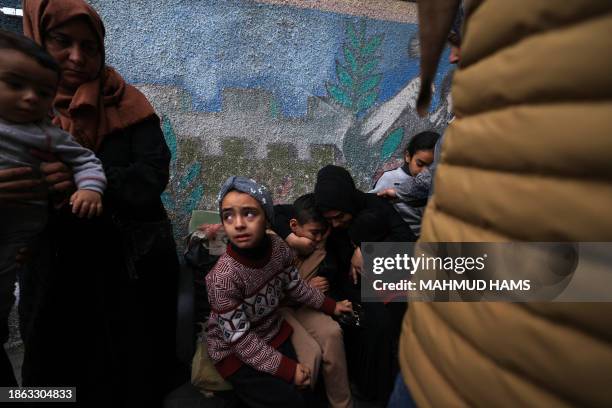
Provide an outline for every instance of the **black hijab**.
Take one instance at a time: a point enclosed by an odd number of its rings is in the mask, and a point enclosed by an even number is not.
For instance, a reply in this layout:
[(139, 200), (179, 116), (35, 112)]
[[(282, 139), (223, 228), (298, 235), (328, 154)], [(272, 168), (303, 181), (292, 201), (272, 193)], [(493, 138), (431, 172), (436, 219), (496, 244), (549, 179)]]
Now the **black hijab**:
[(318, 171), (315, 187), (315, 202), (318, 209), (322, 212), (331, 210), (335, 210), (349, 213), (354, 215), (360, 211), (356, 202), (357, 190), (351, 175), (347, 170), (341, 167), (333, 165), (327, 165)]

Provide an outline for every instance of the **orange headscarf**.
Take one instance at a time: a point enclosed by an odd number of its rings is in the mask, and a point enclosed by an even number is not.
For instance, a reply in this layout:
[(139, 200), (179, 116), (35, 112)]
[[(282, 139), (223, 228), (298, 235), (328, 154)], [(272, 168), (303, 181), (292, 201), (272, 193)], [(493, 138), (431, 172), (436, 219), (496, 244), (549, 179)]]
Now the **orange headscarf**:
[[(103, 64), (100, 73), (96, 79), (83, 84), (72, 93), (58, 92), (54, 101), (54, 107), (59, 114), (53, 119), (54, 123), (73, 135), (80, 144), (93, 150), (98, 150), (105, 136), (147, 119), (157, 117), (153, 108), (144, 95), (134, 87), (126, 83), (122, 77), (112, 68)], [(47, 32), (75, 18), (85, 18), (98, 37), (99, 43), (103, 51), (105, 30), (101, 19), (97, 12), (83, 0), (23, 0), (23, 22), (24, 34), (42, 46)], [(102, 56), (104, 61), (104, 51)]]

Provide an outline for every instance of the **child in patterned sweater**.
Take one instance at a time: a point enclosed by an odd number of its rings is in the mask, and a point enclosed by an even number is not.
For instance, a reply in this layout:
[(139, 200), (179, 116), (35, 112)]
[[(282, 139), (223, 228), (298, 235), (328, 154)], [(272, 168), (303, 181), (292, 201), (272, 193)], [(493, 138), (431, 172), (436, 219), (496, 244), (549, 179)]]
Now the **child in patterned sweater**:
[(349, 301), (336, 302), (300, 279), (294, 264), (293, 253), (280, 237), (266, 234), (266, 224), (273, 221), (274, 214), (271, 196), (267, 190), (253, 180), (235, 176), (229, 178), (222, 187), (218, 197), (222, 222), (230, 241), (226, 251), (206, 278), (207, 289), (212, 310), (207, 338), (208, 352), (220, 374), (232, 384), (238, 396), (246, 405), (254, 407), (306, 407), (306, 400), (298, 388), (304, 388), (310, 384), (310, 371), (297, 361), (295, 351), (289, 339), (293, 329), (283, 320), (278, 311), (280, 301), (286, 297), (334, 316), (351, 311), (352, 307)]

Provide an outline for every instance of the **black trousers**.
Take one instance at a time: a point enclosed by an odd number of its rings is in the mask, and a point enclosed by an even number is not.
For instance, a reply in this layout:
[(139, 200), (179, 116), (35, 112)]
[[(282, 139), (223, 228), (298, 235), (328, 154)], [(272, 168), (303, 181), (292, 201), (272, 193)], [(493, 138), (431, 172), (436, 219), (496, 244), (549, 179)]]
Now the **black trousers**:
[(399, 370), (397, 354), (401, 325), (406, 307), (406, 303), (388, 303), (390, 304), (363, 302), (361, 306), (364, 313), (362, 319), (363, 328), (344, 327), (344, 336), (348, 373), (352, 383), (356, 386), (361, 398), (370, 401), (377, 401), (385, 407), (393, 388), (395, 377)]
[(53, 238), (46, 243), (52, 249), (47, 257), (41, 256), (40, 270), (33, 271), (44, 278), (42, 286), (36, 293), (26, 337), (25, 353), (22, 373), (24, 386), (72, 386), (77, 388), (77, 402), (65, 404), (71, 407), (154, 408), (163, 407), (163, 397), (185, 379), (174, 376), (178, 366), (176, 355), (176, 319), (178, 264), (173, 238), (160, 238), (150, 250), (135, 263), (139, 279), (130, 279), (126, 269), (121, 237), (110, 223), (101, 216), (88, 221), (70, 218), (58, 224), (49, 226)]
[[(286, 382), (282, 379), (269, 374), (258, 371), (244, 363), (241, 368), (226, 379), (233, 385), (235, 393), (244, 405), (253, 408), (304, 408), (313, 406), (313, 395), (309, 390), (301, 391), (297, 389), (294, 385)], [(298, 361), (295, 352), (290, 340), (286, 340), (277, 350), (287, 357)]]

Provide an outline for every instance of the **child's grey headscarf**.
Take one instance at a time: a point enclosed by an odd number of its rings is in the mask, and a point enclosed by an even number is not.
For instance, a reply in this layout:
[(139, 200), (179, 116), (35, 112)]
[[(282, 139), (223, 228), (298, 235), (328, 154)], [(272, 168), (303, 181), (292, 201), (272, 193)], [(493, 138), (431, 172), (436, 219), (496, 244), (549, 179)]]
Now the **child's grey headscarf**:
[(248, 194), (258, 201), (265, 213), (267, 219), (270, 223), (274, 223), (274, 213), (272, 196), (266, 187), (258, 183), (252, 179), (240, 176), (231, 176), (225, 181), (220, 190), (217, 199), (220, 213), (222, 212), (221, 205), (223, 199), (230, 191), (234, 190)]

